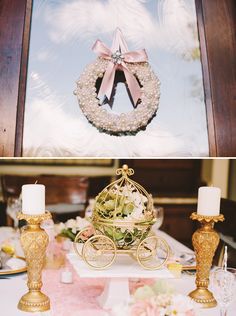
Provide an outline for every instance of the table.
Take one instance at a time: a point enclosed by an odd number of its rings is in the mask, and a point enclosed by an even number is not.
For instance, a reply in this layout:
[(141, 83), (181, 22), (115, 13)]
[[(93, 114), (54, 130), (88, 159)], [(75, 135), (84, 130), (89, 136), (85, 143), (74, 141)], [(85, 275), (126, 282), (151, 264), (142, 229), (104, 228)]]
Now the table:
[[(22, 312), (17, 309), (17, 305), (20, 298), (27, 290), (26, 283), (26, 274), (12, 277), (9, 279), (0, 279), (0, 305), (1, 315), (8, 316), (59, 316), (64, 316), (67, 314), (71, 316), (109, 316), (112, 314), (100, 309), (96, 299), (102, 292), (105, 280), (83, 279), (78, 277), (77, 273), (74, 270), (74, 283), (69, 285), (59, 283), (60, 273), (58, 270), (45, 270), (43, 276), (44, 287), (43, 290), (51, 299), (52, 310), (48, 312), (32, 314)], [(168, 282), (172, 284), (178, 291), (180, 293), (185, 295), (195, 288), (194, 280), (196, 279), (193, 276), (185, 275), (180, 279), (169, 279)], [(190, 252), (191, 250), (180, 243), (163, 232), (160, 232), (159, 235), (167, 240), (172, 249), (183, 252)], [(220, 315), (218, 307), (210, 309), (201, 310), (198, 316), (218, 316)], [(236, 308), (236, 301), (229, 308), (228, 316), (234, 316)], [(62, 307), (68, 312), (60, 312)], [(116, 294), (119, 298), (119, 293)]]

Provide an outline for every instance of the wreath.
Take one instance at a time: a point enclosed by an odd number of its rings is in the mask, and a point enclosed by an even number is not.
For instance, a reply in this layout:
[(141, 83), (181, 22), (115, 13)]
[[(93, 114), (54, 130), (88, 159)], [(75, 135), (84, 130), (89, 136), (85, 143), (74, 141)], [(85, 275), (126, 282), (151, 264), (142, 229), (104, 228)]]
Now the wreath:
[[(158, 108), (160, 95), (160, 82), (147, 61), (147, 56), (145, 50), (129, 52), (121, 31), (117, 28), (111, 50), (104, 45), (101, 41), (97, 40), (92, 49), (100, 55), (95, 62), (91, 63), (87, 66), (77, 82), (77, 89), (73, 92), (77, 96), (80, 107), (84, 114), (90, 122), (100, 130), (113, 134), (135, 133), (145, 128), (155, 115)], [(128, 90), (132, 98), (134, 106), (133, 110), (129, 112), (118, 114), (109, 112), (101, 106), (106, 100), (111, 98), (116, 71), (122, 71), (125, 77)], [(99, 80), (102, 84), (98, 87)]]

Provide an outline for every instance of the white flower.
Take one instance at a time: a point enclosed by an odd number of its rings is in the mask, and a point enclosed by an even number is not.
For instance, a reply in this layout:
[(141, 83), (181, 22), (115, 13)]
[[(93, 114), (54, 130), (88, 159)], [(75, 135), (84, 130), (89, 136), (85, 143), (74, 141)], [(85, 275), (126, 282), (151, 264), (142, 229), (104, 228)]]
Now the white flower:
[(174, 295), (172, 298), (171, 307), (170, 305), (170, 310), (173, 315), (177, 315), (176, 314), (180, 316), (185, 314), (188, 311), (195, 309), (195, 304), (191, 298), (190, 297), (179, 294), (178, 295)]
[(70, 219), (66, 221), (68, 222), (65, 223), (65, 227), (68, 228), (72, 228), (76, 227), (76, 220), (74, 219)]
[(72, 228), (72, 233), (75, 234), (76, 234), (77, 230), (77, 228), (75, 227)]
[(142, 211), (144, 210), (141, 208), (135, 208), (133, 212), (131, 213), (131, 217), (134, 219), (141, 219), (143, 216)]
[(55, 224), (54, 226), (54, 230), (57, 235), (61, 233), (64, 228), (65, 230), (65, 224), (61, 222), (59, 224)]
[(77, 216), (76, 219), (76, 227), (79, 231), (90, 225), (90, 224), (86, 219), (79, 216)]

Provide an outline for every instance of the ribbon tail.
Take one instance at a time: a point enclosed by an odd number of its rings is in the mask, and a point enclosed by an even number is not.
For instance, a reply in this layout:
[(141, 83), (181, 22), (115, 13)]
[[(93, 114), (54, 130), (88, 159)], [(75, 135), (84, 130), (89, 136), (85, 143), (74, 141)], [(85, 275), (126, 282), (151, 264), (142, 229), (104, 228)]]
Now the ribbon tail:
[(128, 87), (134, 103), (134, 105), (136, 105), (138, 101), (142, 96), (142, 92), (138, 82), (134, 75), (125, 67), (123, 67), (123, 69), (125, 76)]
[(101, 85), (99, 90), (98, 97), (100, 100), (104, 98), (105, 95), (110, 101), (110, 99), (113, 87), (115, 75), (115, 72), (116, 66), (111, 62), (110, 61), (105, 72)]

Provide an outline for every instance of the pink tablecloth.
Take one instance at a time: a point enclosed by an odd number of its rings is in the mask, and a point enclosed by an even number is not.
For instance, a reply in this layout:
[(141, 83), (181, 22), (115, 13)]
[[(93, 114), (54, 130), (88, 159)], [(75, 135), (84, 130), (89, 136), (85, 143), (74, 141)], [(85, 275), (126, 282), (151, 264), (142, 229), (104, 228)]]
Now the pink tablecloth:
[[(51, 312), (52, 316), (63, 316), (67, 315), (74, 316), (102, 316), (109, 315), (110, 311), (102, 309), (97, 302), (96, 299), (103, 291), (106, 279), (90, 279), (80, 278), (74, 270), (72, 266), (67, 262), (67, 266), (69, 267), (73, 274), (73, 284), (64, 284), (60, 282), (60, 270), (54, 270), (52, 269), (44, 270), (43, 275), (43, 289), (44, 293), (50, 297), (51, 303)], [(131, 294), (134, 290), (134, 289), (145, 284), (149, 284), (153, 282), (152, 280), (148, 279), (143, 279), (138, 282), (130, 282), (130, 288)]]

